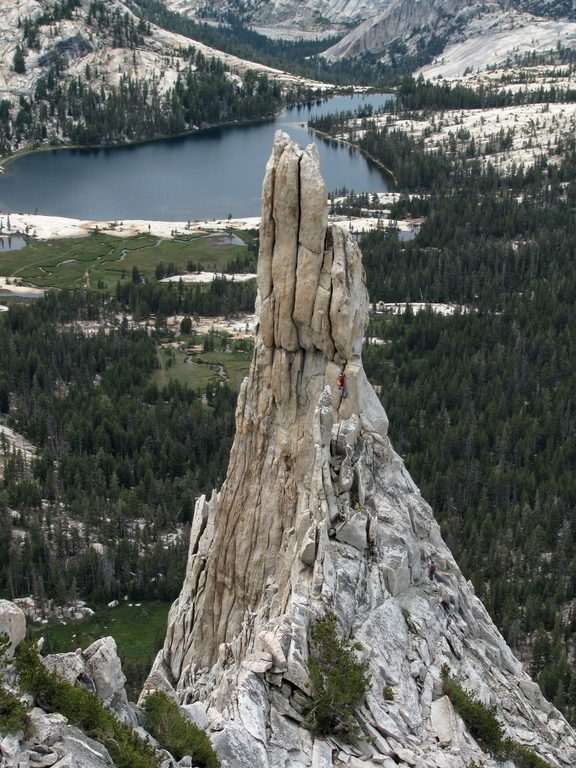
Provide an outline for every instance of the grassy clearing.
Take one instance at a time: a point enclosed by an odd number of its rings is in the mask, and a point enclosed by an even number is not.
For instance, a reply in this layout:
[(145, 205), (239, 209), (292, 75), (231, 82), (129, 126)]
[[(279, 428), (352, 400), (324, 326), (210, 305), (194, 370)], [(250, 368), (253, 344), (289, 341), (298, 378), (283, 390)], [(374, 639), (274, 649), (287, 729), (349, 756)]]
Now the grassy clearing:
[(51, 624), (40, 626), (32, 626), (31, 633), (33, 637), (45, 636), (48, 652), (70, 652), (80, 647), (84, 649), (98, 638), (110, 635), (114, 638), (122, 655), (132, 657), (145, 656), (157, 650), (159, 639), (165, 634), (168, 611), (171, 604), (160, 602), (144, 602), (139, 606), (123, 603), (115, 608), (100, 608), (93, 617), (79, 622), (72, 622), (65, 625), (59, 624)]
[(248, 373), (252, 356), (251, 352), (242, 352), (238, 351), (230, 352), (212, 351), (199, 354), (197, 359), (214, 366), (222, 366), (230, 383), (230, 387), (236, 391), (238, 391), (243, 380)]
[(251, 352), (234, 351), (230, 352), (222, 351), (211, 351), (195, 354), (192, 359), (183, 349), (162, 349), (158, 351), (162, 366), (154, 373), (154, 378), (157, 384), (162, 386), (172, 380), (189, 386), (194, 389), (205, 389), (208, 384), (227, 380), (231, 388), (238, 392), (241, 383), (248, 372), (252, 356)]
[(162, 362), (162, 367), (155, 371), (154, 376), (156, 383), (161, 386), (165, 385), (170, 381), (176, 381), (195, 389), (204, 389), (212, 381), (218, 378), (218, 368), (191, 361), (187, 353), (182, 350), (164, 350), (159, 350)]
[(94, 616), (86, 620), (65, 624), (52, 624), (31, 627), (30, 632), (32, 639), (43, 636), (45, 640), (44, 653), (70, 652), (80, 648), (84, 649), (101, 637), (112, 636), (116, 642), (124, 673), (127, 679), (126, 688), (129, 698), (136, 700), (156, 654), (162, 643), (165, 635), (170, 602), (144, 602), (139, 606), (123, 603), (115, 608), (100, 607)]
[[(0, 253), (0, 275), (9, 277), (16, 276), (39, 287), (76, 288), (88, 287), (113, 294), (117, 281), (131, 279), (132, 269), (136, 266), (143, 278), (154, 281), (156, 267), (161, 262), (174, 264), (178, 272), (186, 272), (189, 261), (202, 271), (223, 271), (232, 260), (246, 256), (247, 250), (245, 245), (230, 243), (228, 233), (209, 236), (199, 234), (167, 240), (147, 235), (124, 238), (97, 233), (84, 238), (62, 239), (44, 241), (30, 240), (27, 246), (20, 250)], [(238, 233), (245, 243), (251, 237), (245, 233)]]

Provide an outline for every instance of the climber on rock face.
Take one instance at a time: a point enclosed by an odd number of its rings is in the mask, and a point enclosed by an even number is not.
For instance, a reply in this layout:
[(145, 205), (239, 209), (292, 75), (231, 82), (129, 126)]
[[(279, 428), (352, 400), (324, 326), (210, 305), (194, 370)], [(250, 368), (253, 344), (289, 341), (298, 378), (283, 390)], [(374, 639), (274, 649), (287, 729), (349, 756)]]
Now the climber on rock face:
[(436, 571), (437, 566), (436, 565), (435, 561), (432, 559), (430, 562), (428, 570), (429, 578), (430, 580), (434, 580), (434, 578)]
[(337, 382), (339, 389), (341, 397), (343, 398), (347, 397), (346, 378), (345, 374), (342, 372), (339, 376)]

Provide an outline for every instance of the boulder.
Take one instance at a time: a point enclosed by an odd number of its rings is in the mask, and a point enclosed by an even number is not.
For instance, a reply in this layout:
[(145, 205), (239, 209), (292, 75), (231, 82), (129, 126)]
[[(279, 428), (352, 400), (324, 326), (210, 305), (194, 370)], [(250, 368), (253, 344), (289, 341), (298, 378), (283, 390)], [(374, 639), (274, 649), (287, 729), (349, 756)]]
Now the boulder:
[(51, 654), (41, 659), (46, 668), (71, 684), (75, 684), (79, 679), (90, 688), (93, 694), (95, 690), (94, 682), (90, 681), (87, 674), (88, 670), (81, 652), (71, 652), (67, 653)]
[(299, 557), (304, 564), (310, 567), (314, 565), (316, 553), (316, 525), (311, 525), (304, 534), (302, 542), (300, 546)]
[(203, 730), (207, 729), (209, 725), (209, 721), (205, 705), (201, 702), (195, 702), (188, 705), (184, 705), (180, 707), (181, 711), (187, 719), (188, 719), (195, 725)]
[(365, 512), (360, 511), (351, 515), (345, 523), (336, 530), (336, 539), (353, 547), (361, 552), (367, 547), (367, 533), (368, 517)]
[(26, 620), (24, 612), (17, 606), (8, 600), (0, 599), (0, 635), (6, 634), (9, 641), (9, 646), (6, 652), (8, 658), (12, 658), (15, 648), (25, 639), (26, 631)]
[(271, 655), (274, 667), (281, 669), (285, 669), (287, 665), (286, 657), (279, 641), (276, 637), (273, 632), (268, 631), (264, 631), (259, 634), (263, 649)]
[(459, 729), (454, 711), (451, 702), (447, 696), (444, 696), (432, 702), (430, 717), (431, 724), (441, 746), (447, 746), (457, 743)]
[(116, 695), (125, 696), (124, 686), (126, 679), (122, 669), (120, 660), (118, 656), (116, 642), (112, 637), (108, 636), (100, 639), (91, 644), (82, 654), (88, 670), (89, 676), (94, 682), (96, 695), (106, 704), (111, 702)]
[(358, 415), (354, 414), (349, 419), (345, 419), (334, 424), (332, 431), (332, 450), (334, 454), (345, 455), (349, 450), (352, 451), (356, 445), (360, 432), (360, 421)]
[(333, 764), (332, 759), (333, 746), (324, 740), (315, 739), (313, 747), (312, 758), (312, 762), (311, 764), (312, 768), (331, 768)]

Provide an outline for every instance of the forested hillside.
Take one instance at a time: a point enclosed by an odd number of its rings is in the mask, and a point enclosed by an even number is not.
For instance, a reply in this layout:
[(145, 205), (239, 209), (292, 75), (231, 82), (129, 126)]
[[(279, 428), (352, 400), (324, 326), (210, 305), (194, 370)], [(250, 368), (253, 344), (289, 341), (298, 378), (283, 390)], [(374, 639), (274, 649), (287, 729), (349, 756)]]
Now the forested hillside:
[[(285, 101), (312, 96), (312, 83), (226, 54), (201, 42), (203, 37), (209, 44), (225, 44), (226, 37), (201, 26), (188, 24), (176, 14), (161, 14), (157, 3), (132, 4), (138, 16), (117, 0), (113, 2), (66, 0), (52, 4), (39, 0), (30, 4), (31, 15), (20, 16), (10, 6), (1, 10), (0, 32), (9, 27), (12, 33), (5, 39), (0, 33), (0, 49), (10, 61), (5, 73), (5, 85), (0, 91), (0, 155), (43, 144), (113, 145), (175, 135), (206, 126), (272, 116)], [(288, 61), (301, 61), (313, 47), (292, 46), (284, 51)], [(270, 59), (279, 58), (284, 45), (271, 43), (267, 46)], [(178, 35), (154, 26), (151, 20), (178, 30)], [(197, 32), (200, 42), (190, 38)], [(248, 45), (246, 54), (256, 50)]]
[[(389, 414), (391, 439), (435, 512), (451, 550), (513, 648), (526, 661), (547, 695), (573, 719), (576, 715), (576, 680), (574, 661), (576, 646), (576, 485), (574, 480), (575, 452), (576, 375), (574, 371), (576, 328), (573, 305), (576, 288), (576, 154), (573, 140), (562, 144), (563, 158), (554, 164), (544, 159), (531, 168), (500, 174), (482, 155), (465, 150), (429, 157), (420, 143), (403, 134), (404, 153), (395, 152), (399, 138), (367, 127), (361, 143), (389, 165), (405, 190), (419, 188), (421, 195), (400, 197), (391, 218), (427, 215), (419, 233), (411, 242), (401, 242), (393, 232), (375, 231), (364, 236), (361, 243), (372, 301), (450, 303), (461, 307), (452, 318), (429, 311), (416, 315), (409, 306), (400, 316), (373, 315), (370, 335), (382, 337), (388, 344), (366, 346), (363, 359), (371, 380), (381, 386), (381, 398)], [(418, 177), (403, 170), (420, 169)]]
[(80, 145), (116, 144), (179, 134), (194, 128), (273, 115), (283, 101), (280, 85), (248, 69), (241, 86), (231, 80), (223, 62), (208, 58), (191, 47), (184, 55), (185, 67), (180, 71), (172, 88), (164, 92), (156, 79), (139, 79), (123, 74), (116, 88), (105, 90), (99, 86), (98, 72), (87, 67), (83, 75), (66, 82), (62, 77), (65, 62), (57, 56), (53, 57), (45, 73), (38, 79), (32, 99), (21, 97), (18, 110), (14, 115), (7, 102), (0, 103), (0, 153), (4, 154), (24, 144), (58, 143), (64, 140)]
[[(158, 363), (157, 342), (167, 336), (163, 329), (151, 335), (145, 330), (131, 329), (121, 315), (125, 305), (96, 294), (62, 292), (52, 294), (30, 306), (15, 306), (0, 317), (0, 353), (5, 361), (0, 376), (0, 415), (38, 447), (33, 459), (20, 451), (2, 450), (0, 489), (0, 587), (11, 596), (34, 594), (40, 602), (49, 598), (61, 603), (79, 596), (98, 602), (128, 594), (135, 598), (173, 599), (180, 589), (186, 557), (187, 531), (196, 497), (217, 487), (224, 478), (234, 426), (235, 393), (227, 387), (210, 384), (200, 391), (169, 380), (165, 386), (156, 385), (153, 375)], [(156, 298), (163, 292), (173, 312), (186, 306), (191, 313), (220, 314), (233, 302), (239, 308), (253, 308), (254, 288), (215, 281), (208, 291), (180, 290), (171, 284), (155, 289)], [(128, 301), (149, 312), (158, 308), (145, 284), (129, 290)], [(83, 321), (101, 321), (107, 327), (95, 335), (82, 330)]]
[[(241, 13), (229, 11), (223, 15), (222, 24), (209, 24), (193, 20), (167, 8), (161, 0), (131, 0), (130, 6), (142, 19), (157, 24), (163, 28), (186, 36), (222, 51), (259, 63), (305, 77), (340, 85), (366, 83), (382, 86), (383, 80), (389, 81), (397, 74), (396, 67), (385, 66), (375, 57), (367, 57), (362, 60), (343, 60), (335, 62), (329, 61), (320, 54), (338, 40), (339, 36), (310, 40), (298, 39), (294, 40), (278, 39), (261, 34), (252, 29)], [(408, 63), (403, 62), (399, 69), (404, 72), (409, 71)]]

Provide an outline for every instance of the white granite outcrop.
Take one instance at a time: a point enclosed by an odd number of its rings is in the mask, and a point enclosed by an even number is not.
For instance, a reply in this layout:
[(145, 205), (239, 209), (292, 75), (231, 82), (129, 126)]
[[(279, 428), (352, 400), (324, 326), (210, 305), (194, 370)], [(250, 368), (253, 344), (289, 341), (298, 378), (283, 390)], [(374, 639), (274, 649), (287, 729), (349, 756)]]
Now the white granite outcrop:
[(110, 635), (97, 640), (84, 650), (79, 649), (75, 652), (51, 654), (42, 658), (42, 662), (50, 671), (54, 672), (71, 684), (78, 684), (83, 686), (91, 693), (98, 697), (106, 707), (111, 708), (119, 717), (135, 726), (136, 721), (132, 708), (128, 701), (124, 686), (126, 681), (118, 654), (115, 640)]
[(24, 612), (17, 606), (8, 600), (0, 599), (0, 635), (6, 634), (10, 644), (6, 651), (6, 655), (9, 657), (13, 656), (15, 648), (24, 640), (26, 633), (26, 618)]

